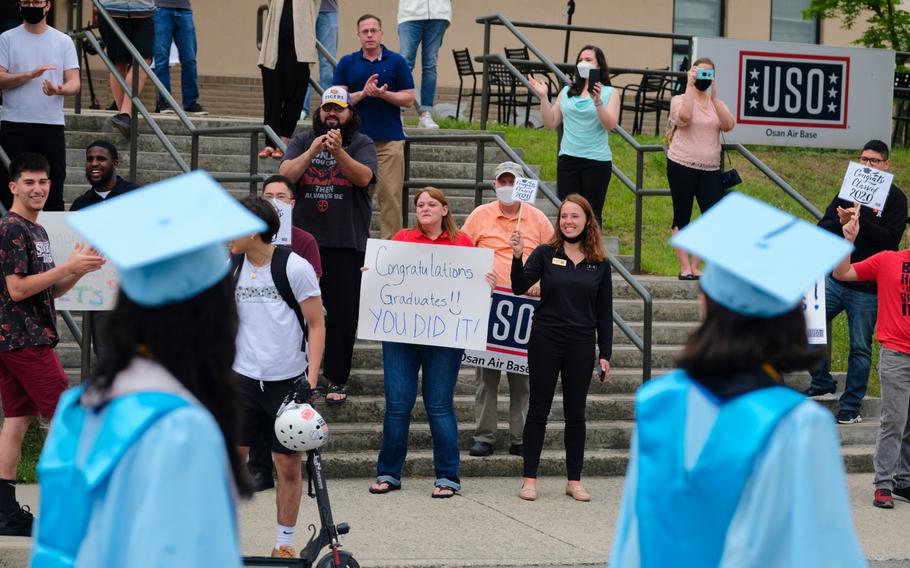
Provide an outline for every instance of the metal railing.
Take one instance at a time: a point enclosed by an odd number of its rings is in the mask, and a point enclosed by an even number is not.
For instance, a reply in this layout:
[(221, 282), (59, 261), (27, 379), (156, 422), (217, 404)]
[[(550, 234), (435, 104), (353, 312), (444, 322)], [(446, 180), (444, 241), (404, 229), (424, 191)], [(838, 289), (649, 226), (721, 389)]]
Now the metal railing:
[[(558, 209), (560, 200), (548, 184), (539, 178), (521, 158), (498, 134), (492, 133), (478, 134), (426, 135), (407, 136), (405, 142), (405, 167), (404, 194), (402, 200), (402, 212), (404, 223), (407, 224), (410, 204), (409, 194), (411, 189), (423, 187), (431, 184), (442, 189), (474, 189), (474, 206), (479, 206), (482, 202), (484, 190), (492, 189), (492, 184), (484, 178), (485, 149), (487, 144), (502, 151), (510, 160), (521, 165), (526, 176), (538, 181), (538, 190)], [(475, 176), (473, 181), (410, 179), (412, 145), (416, 143), (424, 144), (441, 143), (467, 143), (476, 143)], [(614, 308), (612, 316), (613, 321), (617, 326), (642, 353), (642, 377), (644, 382), (651, 378), (652, 360), (653, 303), (651, 295), (624, 266), (621, 261), (612, 255), (606, 256), (613, 268), (643, 300), (644, 307), (642, 335), (640, 337)]]

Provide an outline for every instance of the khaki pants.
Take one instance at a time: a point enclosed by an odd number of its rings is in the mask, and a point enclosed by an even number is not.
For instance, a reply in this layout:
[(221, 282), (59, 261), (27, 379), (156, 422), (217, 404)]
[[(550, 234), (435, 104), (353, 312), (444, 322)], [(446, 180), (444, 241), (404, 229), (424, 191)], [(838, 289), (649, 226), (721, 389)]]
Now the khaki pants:
[[(494, 444), (497, 428), (497, 397), (501, 371), (487, 368), (477, 368), (477, 383), (475, 412), (477, 424), (473, 441)], [(525, 420), (528, 411), (529, 397), (529, 376), (516, 373), (506, 373), (509, 383), (509, 420), (510, 444), (521, 444)]]
[(390, 239), (399, 230), (403, 227), (402, 210), (402, 200), (404, 177), (404, 140), (394, 141), (375, 142), (378, 162), (377, 181), (375, 185), (376, 196), (379, 202), (381, 229), (381, 238)]

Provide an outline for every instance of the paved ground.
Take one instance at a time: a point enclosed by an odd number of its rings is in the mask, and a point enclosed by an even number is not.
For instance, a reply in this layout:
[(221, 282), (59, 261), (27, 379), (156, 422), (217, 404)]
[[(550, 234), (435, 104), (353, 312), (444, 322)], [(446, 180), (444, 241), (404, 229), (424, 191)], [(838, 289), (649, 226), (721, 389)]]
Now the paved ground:
[[(594, 496), (592, 503), (577, 503), (563, 495), (564, 480), (544, 477), (540, 483), (541, 498), (536, 502), (523, 502), (515, 496), (518, 480), (497, 478), (467, 479), (463, 495), (447, 500), (430, 499), (431, 479), (406, 479), (403, 490), (379, 497), (367, 494), (368, 479), (329, 481), (336, 522), (348, 521), (353, 530), (342, 540), (362, 566), (393, 568), (439, 567), (510, 567), (603, 566), (609, 554), (622, 482), (621, 478), (589, 478), (584, 481)], [(898, 500), (895, 509), (888, 512), (871, 507), (871, 474), (855, 474), (848, 477), (856, 526), (866, 554), (873, 561), (910, 560), (910, 539), (906, 538), (906, 527), (910, 525), (910, 503)], [(262, 556), (270, 551), (274, 537), (274, 491), (261, 493), (239, 507), (243, 553)], [(30, 541), (0, 536), (0, 568), (25, 566)], [(297, 542), (304, 543), (306, 531), (302, 523), (316, 518), (315, 503), (307, 498), (303, 506)], [(20, 490), (21, 500), (35, 509), (38, 488), (28, 485)], [(910, 568), (910, 562), (873, 562), (874, 568)]]

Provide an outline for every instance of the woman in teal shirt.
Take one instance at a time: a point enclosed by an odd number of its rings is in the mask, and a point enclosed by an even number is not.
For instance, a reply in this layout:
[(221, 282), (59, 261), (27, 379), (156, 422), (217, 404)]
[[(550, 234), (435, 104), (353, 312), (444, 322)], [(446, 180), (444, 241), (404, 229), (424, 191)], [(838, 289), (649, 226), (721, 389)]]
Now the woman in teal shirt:
[(608, 140), (608, 131), (617, 126), (620, 108), (620, 97), (610, 84), (609, 70), (602, 50), (592, 45), (585, 45), (577, 55), (577, 70), (574, 83), (563, 88), (554, 102), (549, 101), (547, 84), (529, 76), (529, 81), (540, 98), (542, 119), (545, 128), (554, 129), (563, 123), (563, 133), (557, 164), (557, 186), (559, 198), (564, 199), (569, 194), (578, 193), (590, 202), (597, 218), (598, 224), (602, 226), (602, 211), (608, 186), (612, 175), (612, 155)]

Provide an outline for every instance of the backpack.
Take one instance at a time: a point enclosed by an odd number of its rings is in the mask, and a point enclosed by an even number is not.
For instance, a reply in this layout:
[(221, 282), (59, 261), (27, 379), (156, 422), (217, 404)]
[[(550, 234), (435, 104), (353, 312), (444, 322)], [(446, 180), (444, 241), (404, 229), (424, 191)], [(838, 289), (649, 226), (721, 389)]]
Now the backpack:
[[(287, 275), (287, 265), (292, 251), (286, 247), (275, 246), (271, 261), (270, 270), (273, 281), (282, 298), (295, 315), (303, 333), (301, 351), (306, 351), (308, 333), (306, 323), (299, 304), (296, 300)], [(241, 254), (231, 255), (231, 273), (235, 289), (239, 280), (241, 269), (245, 255)]]

